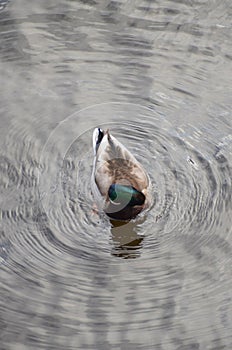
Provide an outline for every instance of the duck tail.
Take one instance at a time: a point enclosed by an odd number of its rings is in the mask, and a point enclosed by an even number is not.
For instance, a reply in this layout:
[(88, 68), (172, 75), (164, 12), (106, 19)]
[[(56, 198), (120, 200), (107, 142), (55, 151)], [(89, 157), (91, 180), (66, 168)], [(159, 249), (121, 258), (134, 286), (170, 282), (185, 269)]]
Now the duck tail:
[(96, 155), (97, 151), (98, 148), (104, 136), (104, 130), (103, 130), (99, 128), (95, 128), (93, 134), (93, 145), (94, 155)]
[(107, 129), (105, 133), (106, 133), (108, 140), (109, 141), (111, 141), (111, 137), (109, 129)]

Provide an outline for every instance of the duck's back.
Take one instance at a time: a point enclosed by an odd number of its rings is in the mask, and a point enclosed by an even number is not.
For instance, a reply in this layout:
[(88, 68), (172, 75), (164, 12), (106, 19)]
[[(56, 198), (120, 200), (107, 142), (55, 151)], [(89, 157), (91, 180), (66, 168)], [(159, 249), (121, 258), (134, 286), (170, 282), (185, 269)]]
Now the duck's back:
[(135, 187), (137, 190), (142, 191), (148, 187), (148, 178), (144, 170), (140, 164), (132, 154), (118, 140), (107, 132), (102, 139), (100, 144), (96, 153), (95, 174), (95, 181), (102, 195), (106, 196), (109, 188), (111, 184), (116, 183), (124, 185), (129, 185)]

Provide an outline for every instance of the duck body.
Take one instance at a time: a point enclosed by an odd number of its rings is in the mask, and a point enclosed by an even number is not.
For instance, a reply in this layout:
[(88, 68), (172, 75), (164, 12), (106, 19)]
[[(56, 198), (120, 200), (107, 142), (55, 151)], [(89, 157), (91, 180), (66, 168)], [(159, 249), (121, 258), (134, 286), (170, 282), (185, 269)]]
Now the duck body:
[(94, 157), (92, 177), (91, 182), (93, 194), (97, 200), (102, 205), (105, 212), (111, 219), (123, 221), (128, 221), (134, 218), (143, 210), (149, 207), (150, 203), (149, 195), (150, 181), (148, 176), (142, 166), (127, 148), (118, 141), (115, 137), (110, 134), (109, 130), (105, 131), (99, 128), (96, 128), (93, 133), (93, 143)]

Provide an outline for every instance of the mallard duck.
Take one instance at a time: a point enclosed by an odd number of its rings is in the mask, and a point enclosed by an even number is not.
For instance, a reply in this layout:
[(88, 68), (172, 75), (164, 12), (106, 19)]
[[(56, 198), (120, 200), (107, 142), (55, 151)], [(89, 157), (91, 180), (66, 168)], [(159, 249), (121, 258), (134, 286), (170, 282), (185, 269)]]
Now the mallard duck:
[(105, 131), (99, 128), (96, 128), (93, 133), (93, 141), (94, 159), (92, 177), (92, 191), (97, 201), (101, 203), (106, 214), (113, 220), (128, 221), (135, 218), (140, 212), (150, 206), (150, 197), (149, 193), (150, 181), (148, 176), (142, 166), (125, 146), (122, 145), (115, 137), (110, 134), (109, 130)]

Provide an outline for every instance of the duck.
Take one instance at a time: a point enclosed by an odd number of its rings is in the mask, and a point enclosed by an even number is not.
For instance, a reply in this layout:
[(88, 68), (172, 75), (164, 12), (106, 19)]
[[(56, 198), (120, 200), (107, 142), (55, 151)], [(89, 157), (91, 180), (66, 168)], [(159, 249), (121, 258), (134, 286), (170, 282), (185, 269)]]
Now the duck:
[(128, 221), (136, 218), (141, 212), (150, 207), (151, 203), (151, 196), (150, 192), (151, 186), (150, 179), (143, 167), (128, 149), (112, 135), (108, 128), (106, 131), (100, 128), (95, 128), (93, 132), (93, 148), (94, 156), (91, 183), (92, 192), (98, 204), (100, 204), (106, 214), (111, 220)]

